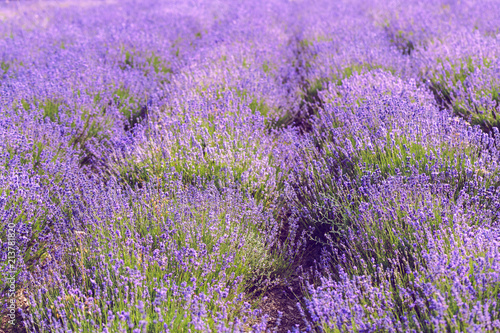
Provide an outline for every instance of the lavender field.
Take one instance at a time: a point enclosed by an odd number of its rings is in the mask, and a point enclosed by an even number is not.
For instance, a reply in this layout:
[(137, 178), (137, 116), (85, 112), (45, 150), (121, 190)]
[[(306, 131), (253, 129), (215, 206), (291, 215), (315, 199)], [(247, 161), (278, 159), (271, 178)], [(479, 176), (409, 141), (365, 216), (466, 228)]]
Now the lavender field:
[(500, 2), (447, 0), (369, 1), (318, 0), (62, 1), (11, 1), (0, 4), (0, 332), (133, 332), (500, 332)]

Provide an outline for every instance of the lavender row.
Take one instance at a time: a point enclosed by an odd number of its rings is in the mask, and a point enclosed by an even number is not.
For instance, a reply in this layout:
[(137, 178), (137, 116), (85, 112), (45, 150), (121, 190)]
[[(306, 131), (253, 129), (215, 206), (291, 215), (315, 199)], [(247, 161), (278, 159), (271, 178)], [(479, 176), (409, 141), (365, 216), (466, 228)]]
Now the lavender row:
[(315, 121), (308, 142), (302, 146), (302, 167), (294, 169), (294, 176), (287, 186), (288, 200), (297, 208), (293, 214), (310, 230), (311, 239), (324, 245), (323, 255), (318, 260), (316, 277), (304, 278), (307, 296), (303, 311), (311, 316), (306, 321), (309, 328), (327, 332), (348, 331), (435, 331), (446, 330), (489, 331), (497, 329), (499, 324), (497, 299), (499, 281), (496, 272), (500, 199), (498, 190), (499, 172), (497, 149), (500, 137), (497, 130), (491, 136), (444, 111), (440, 111), (430, 92), (387, 72), (352, 76), (340, 87), (333, 87), (323, 95), (324, 106)]
[[(302, 257), (313, 247), (321, 247), (313, 275), (303, 274), (302, 329), (308, 331), (432, 331), (447, 330), (492, 331), (498, 328), (498, 244), (499, 190), (497, 110), (497, 21), (491, 16), (496, 3), (485, 2), (476, 16), (467, 16), (467, 4), (415, 2), (403, 7), (384, 3), (323, 3), (318, 8), (305, 2), (229, 3), (206, 1), (191, 4), (174, 1), (108, 4), (41, 9), (28, 5), (1, 24), (0, 138), (0, 209), (4, 230), (14, 223), (17, 239), (18, 318), (29, 332), (265, 331), (276, 325), (258, 308), (264, 305), (258, 295), (305, 262)], [(2, 242), (2, 262), (6, 262), (9, 244)]]

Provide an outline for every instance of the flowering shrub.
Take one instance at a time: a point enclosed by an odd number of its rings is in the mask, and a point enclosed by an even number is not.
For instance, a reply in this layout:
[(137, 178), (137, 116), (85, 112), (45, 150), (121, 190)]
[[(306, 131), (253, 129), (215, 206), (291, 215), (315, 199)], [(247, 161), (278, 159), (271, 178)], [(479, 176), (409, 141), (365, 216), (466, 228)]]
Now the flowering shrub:
[(1, 332), (415, 332), (446, 331), (491, 332), (500, 330), (499, 222), (500, 212), (499, 32), (498, 5), (494, 0), (474, 4), (450, 1), (321, 1), (315, 4), (305, 1), (150, 1), (90, 2), (70, 1), (0, 4), (0, 300)]

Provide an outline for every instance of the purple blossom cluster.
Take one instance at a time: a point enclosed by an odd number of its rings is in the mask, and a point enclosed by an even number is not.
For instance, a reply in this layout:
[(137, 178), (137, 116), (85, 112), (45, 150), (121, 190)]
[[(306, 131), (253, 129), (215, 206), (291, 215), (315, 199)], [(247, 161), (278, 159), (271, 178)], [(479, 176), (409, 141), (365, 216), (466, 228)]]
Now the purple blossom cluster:
[(499, 89), (498, 56), (499, 49), (498, 38), (500, 19), (497, 14), (500, 8), (496, 1), (486, 1), (478, 3), (460, 3), (452, 1), (413, 1), (409, 3), (374, 6), (373, 10), (379, 25), (383, 25), (390, 35), (394, 44), (412, 57), (414, 63), (412, 67), (416, 76), (426, 83), (436, 96), (442, 106), (453, 109), (456, 114), (471, 120), (472, 125), (481, 125), (486, 131), (491, 131), (492, 127), (498, 127), (497, 116), (499, 99), (498, 94)]
[[(498, 3), (489, 0), (473, 5), (456, 1), (322, 1), (314, 5), (307, 1), (145, 1), (95, 2), (67, 1), (0, 5), (0, 270), (3, 277), (14, 271), (15, 281), (0, 279), (1, 316), (8, 313), (7, 304), (15, 303), (16, 313), (11, 321), (0, 320), (0, 330), (11, 332), (413, 332), (446, 331), (491, 332), (500, 330), (500, 221), (499, 43)], [(274, 299), (277, 290), (288, 296)]]

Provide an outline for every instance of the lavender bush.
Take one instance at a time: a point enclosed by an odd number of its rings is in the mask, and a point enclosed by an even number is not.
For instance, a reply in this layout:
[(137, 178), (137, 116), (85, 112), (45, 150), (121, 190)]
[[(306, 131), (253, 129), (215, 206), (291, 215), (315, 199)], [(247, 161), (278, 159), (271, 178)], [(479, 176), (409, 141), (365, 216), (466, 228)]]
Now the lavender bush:
[(0, 266), (1, 331), (10, 332), (432, 332), (448, 331), (491, 332), (500, 330), (499, 275), (500, 162), (498, 40), (500, 25), (495, 0), (472, 4), (458, 1), (323, 1), (313, 4), (307, 1), (147, 1), (111, 2), (58, 1), (42, 3), (8, 3), (0, 5)]

